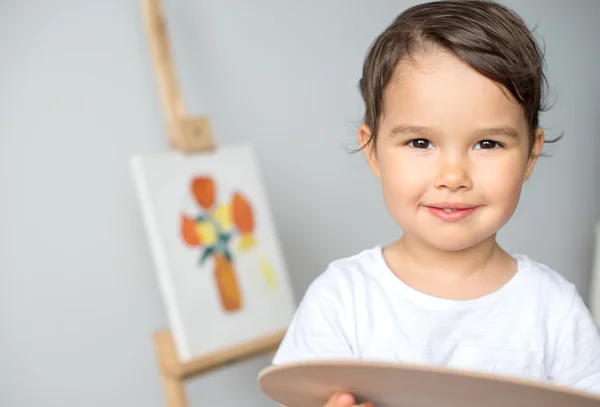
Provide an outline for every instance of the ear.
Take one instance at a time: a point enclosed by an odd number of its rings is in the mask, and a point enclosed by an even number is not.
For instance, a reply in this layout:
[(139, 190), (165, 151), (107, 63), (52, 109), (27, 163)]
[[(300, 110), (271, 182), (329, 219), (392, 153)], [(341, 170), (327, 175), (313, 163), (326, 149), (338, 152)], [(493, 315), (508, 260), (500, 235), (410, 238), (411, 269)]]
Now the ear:
[(535, 133), (534, 142), (529, 159), (528, 160), (527, 166), (524, 178), (524, 183), (528, 180), (532, 173), (538, 157), (540, 155), (542, 148), (544, 144), (544, 133), (542, 129), (538, 128)]
[(380, 176), (380, 171), (375, 146), (373, 142), (369, 142), (372, 134), (371, 129), (364, 123), (360, 125), (358, 132), (358, 137), (360, 145), (367, 159), (370, 168), (375, 175), (379, 178)]

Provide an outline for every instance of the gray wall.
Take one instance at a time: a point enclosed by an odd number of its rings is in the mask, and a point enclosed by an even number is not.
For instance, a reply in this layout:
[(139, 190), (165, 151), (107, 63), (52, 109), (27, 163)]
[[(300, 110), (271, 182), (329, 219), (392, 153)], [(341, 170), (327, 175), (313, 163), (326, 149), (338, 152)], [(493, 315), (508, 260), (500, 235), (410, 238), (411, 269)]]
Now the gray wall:
[[(133, 406), (156, 407), (164, 405), (151, 342), (151, 331), (167, 325), (128, 169), (128, 156), (139, 151), (160, 151), (166, 149), (161, 110), (137, 2), (120, 0), (43, 2), (4, 0), (0, 2), (0, 265), (0, 405), (8, 407), (35, 406)], [(363, 56), (371, 40), (402, 9), (415, 1), (318, 0), (290, 3), (277, 1), (165, 0), (180, 75), (190, 112), (210, 115), (219, 145), (249, 140), (256, 144), (297, 297), (330, 260), (397, 237), (398, 231), (390, 222), (380, 198), (378, 186), (361, 157), (347, 154), (343, 149), (355, 140), (355, 130), (361, 116), (361, 104), (356, 88)], [(593, 225), (600, 217), (600, 160), (599, 80), (597, 75), (600, 4), (597, 0), (557, 1), (513, 1), (508, 2), (538, 27), (546, 42), (550, 78), (557, 103), (542, 119), (552, 135), (565, 131), (567, 137), (553, 149), (554, 157), (543, 159), (525, 192), (518, 213), (500, 237), (509, 249), (528, 253), (558, 269), (579, 286), (585, 297), (591, 266)], [(269, 361), (263, 358), (192, 380), (188, 386), (192, 405), (249, 406), (273, 405), (256, 388), (255, 375)]]

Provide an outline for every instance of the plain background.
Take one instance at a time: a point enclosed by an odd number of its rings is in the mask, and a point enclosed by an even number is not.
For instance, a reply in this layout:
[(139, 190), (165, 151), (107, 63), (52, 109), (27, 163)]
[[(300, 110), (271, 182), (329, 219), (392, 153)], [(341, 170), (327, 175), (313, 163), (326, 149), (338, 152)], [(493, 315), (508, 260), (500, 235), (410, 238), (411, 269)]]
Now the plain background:
[[(133, 153), (166, 150), (162, 112), (138, 3), (132, 0), (52, 1), (0, 0), (0, 345), (0, 406), (164, 407), (150, 335), (166, 323), (127, 162)], [(250, 140), (256, 147), (296, 295), (301, 298), (308, 284), (332, 259), (398, 238), (399, 231), (390, 221), (381, 200), (379, 186), (360, 155), (347, 154), (346, 147), (355, 147), (356, 129), (363, 111), (357, 88), (362, 60), (371, 41), (400, 12), (417, 1), (311, 0), (300, 2), (223, 0), (164, 0), (179, 76), (190, 114), (209, 114), (218, 145)], [(553, 157), (542, 159), (524, 192), (519, 209), (500, 236), (506, 249), (525, 253), (552, 266), (576, 284), (586, 299), (593, 256), (593, 227), (600, 217), (600, 134), (599, 27), (600, 2), (596, 0), (507, 0), (545, 40), (554, 108), (541, 118), (550, 138), (564, 131), (566, 138), (549, 150)], [(229, 367), (188, 382), (191, 405), (246, 406), (274, 405), (256, 387), (256, 373), (269, 362), (263, 357), (242, 365)]]

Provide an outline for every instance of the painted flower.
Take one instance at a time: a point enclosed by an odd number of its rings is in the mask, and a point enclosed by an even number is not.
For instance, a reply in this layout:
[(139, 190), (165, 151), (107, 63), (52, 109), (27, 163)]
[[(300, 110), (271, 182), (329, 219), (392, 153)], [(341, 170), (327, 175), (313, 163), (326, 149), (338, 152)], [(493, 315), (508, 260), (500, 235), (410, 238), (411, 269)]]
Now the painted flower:
[[(229, 201), (217, 204), (216, 200), (217, 192), (216, 184), (211, 176), (198, 176), (191, 180), (190, 191), (199, 210), (194, 216), (187, 214), (180, 214), (180, 228), (182, 238), (187, 246), (200, 249), (199, 263), (204, 264), (209, 258), (214, 261), (214, 277), (219, 293), (222, 308), (228, 312), (239, 310), (242, 306), (242, 297), (235, 270), (233, 252), (231, 246), (233, 236), (239, 237), (237, 249), (241, 251), (249, 250), (256, 247), (257, 241), (254, 235), (255, 228), (253, 210), (247, 199), (240, 192), (235, 192)], [(261, 271), (269, 286), (274, 286), (276, 280), (274, 271), (264, 254), (261, 259)]]

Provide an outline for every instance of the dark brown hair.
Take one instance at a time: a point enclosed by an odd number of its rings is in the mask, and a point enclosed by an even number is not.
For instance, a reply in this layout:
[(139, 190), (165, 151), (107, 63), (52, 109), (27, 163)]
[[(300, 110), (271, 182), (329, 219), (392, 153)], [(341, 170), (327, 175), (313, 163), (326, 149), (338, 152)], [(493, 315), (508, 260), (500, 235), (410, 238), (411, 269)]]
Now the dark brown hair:
[(535, 132), (539, 125), (539, 113), (544, 110), (543, 101), (546, 82), (544, 71), (544, 55), (523, 20), (515, 13), (504, 6), (492, 1), (478, 0), (447, 0), (426, 3), (409, 8), (401, 14), (379, 35), (371, 46), (365, 59), (359, 87), (365, 106), (364, 123), (371, 129), (371, 137), (366, 144), (376, 142), (379, 125), (383, 110), (383, 93), (401, 59), (410, 58), (415, 52), (424, 51), (431, 47), (439, 47), (450, 51), (481, 74), (502, 85), (508, 90), (523, 108), (529, 127), (530, 146), (533, 147)]

